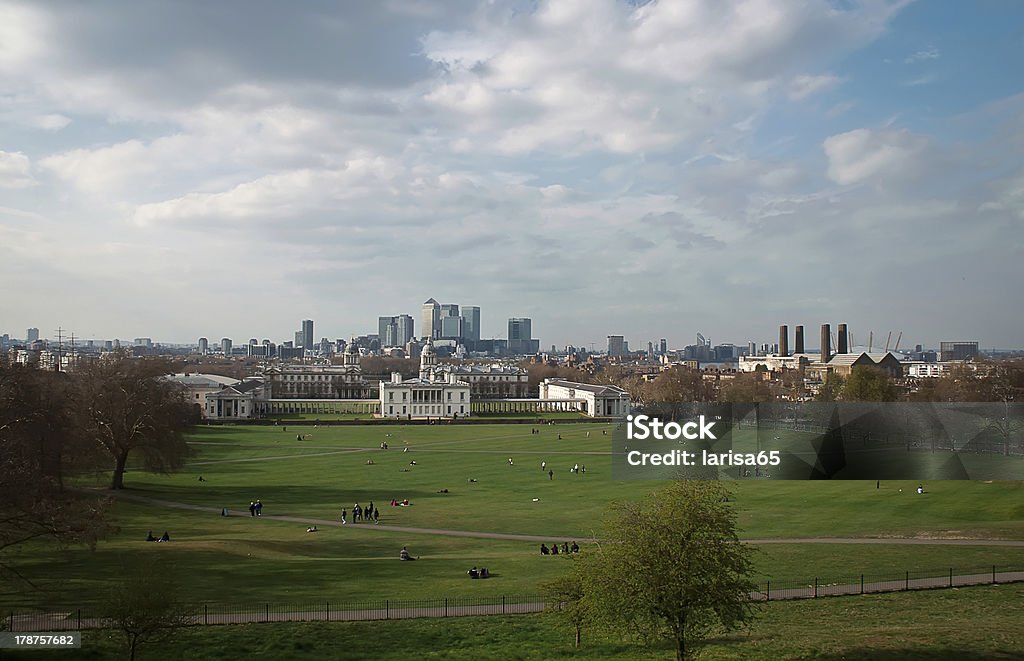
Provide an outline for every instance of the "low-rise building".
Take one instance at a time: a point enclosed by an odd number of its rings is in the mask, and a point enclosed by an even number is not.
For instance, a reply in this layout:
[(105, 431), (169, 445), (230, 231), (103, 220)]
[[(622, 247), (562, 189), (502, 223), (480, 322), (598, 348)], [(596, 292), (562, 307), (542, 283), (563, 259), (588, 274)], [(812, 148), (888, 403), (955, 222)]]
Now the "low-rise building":
[(540, 385), (540, 400), (579, 400), (583, 405), (584, 412), (591, 417), (613, 417), (624, 416), (630, 411), (631, 405), (628, 393), (622, 388), (611, 385), (594, 385), (549, 378), (544, 380)]

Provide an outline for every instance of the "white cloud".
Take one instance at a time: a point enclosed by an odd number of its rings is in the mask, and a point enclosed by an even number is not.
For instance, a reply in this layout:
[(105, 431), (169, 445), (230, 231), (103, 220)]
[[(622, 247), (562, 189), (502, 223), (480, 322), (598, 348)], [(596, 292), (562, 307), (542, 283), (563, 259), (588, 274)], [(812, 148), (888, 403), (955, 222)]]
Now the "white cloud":
[(0, 150), (0, 188), (14, 189), (32, 186), (35, 182), (30, 172), (31, 168), (30, 159), (24, 154), (20, 152), (8, 152)]
[(937, 59), (941, 56), (940, 52), (935, 46), (929, 46), (927, 48), (917, 51), (906, 57), (907, 58), (903, 61), (908, 64)]
[(680, 3), (650, 3), (635, 9), (613, 0), (542, 2), (535, 13), (479, 17), (474, 32), (432, 33), (423, 41), (424, 54), (447, 72), (424, 99), (457, 118), (476, 147), (519, 156), (536, 151), (574, 155), (596, 151), (624, 154), (695, 147), (708, 140), (728, 143), (744, 133), (747, 120), (767, 107), (777, 89), (798, 100), (839, 83), (835, 75), (805, 72), (808, 63), (829, 60), (877, 36), (901, 4), (871, 3), (843, 12), (822, 1), (789, 6), (768, 0), (752, 0), (731, 5), (709, 0)]
[(995, 199), (984, 203), (979, 207), (979, 211), (1007, 211), (1020, 220), (1024, 222), (1024, 170), (1021, 170), (995, 184)]
[(929, 143), (925, 137), (913, 134), (906, 130), (885, 129), (879, 130), (863, 128), (831, 136), (824, 141), (823, 147), (828, 159), (828, 177), (840, 185), (856, 184), (874, 178), (890, 176), (905, 176), (914, 173), (921, 164), (921, 158)]
[(789, 91), (789, 97), (794, 100), (801, 100), (807, 97), (822, 91), (833, 88), (838, 85), (841, 81), (839, 77), (832, 75), (800, 75), (793, 79), (790, 84)]

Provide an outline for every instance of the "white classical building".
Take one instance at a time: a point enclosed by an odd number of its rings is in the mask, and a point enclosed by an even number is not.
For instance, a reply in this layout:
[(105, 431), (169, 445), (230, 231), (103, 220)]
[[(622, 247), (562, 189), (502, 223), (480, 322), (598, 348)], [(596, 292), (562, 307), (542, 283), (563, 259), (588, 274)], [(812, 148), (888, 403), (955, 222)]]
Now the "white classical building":
[(471, 415), (471, 399), (469, 383), (457, 379), (455, 374), (450, 372), (444, 374), (437, 370), (436, 355), (432, 344), (429, 340), (421, 355), (420, 375), (416, 378), (405, 380), (397, 373), (393, 373), (390, 381), (381, 381), (379, 388), (379, 416), (385, 418), (421, 419), (426, 418), (462, 418)]
[(200, 408), (205, 416), (207, 408), (206, 403), (207, 394), (219, 392), (222, 388), (240, 383), (238, 379), (221, 375), (198, 373), (179, 373), (168, 376), (168, 379), (180, 384), (185, 388), (189, 401)]
[(624, 416), (629, 413), (631, 405), (628, 393), (620, 387), (609, 385), (593, 385), (548, 378), (540, 384), (540, 400), (580, 400), (587, 414), (592, 417), (613, 417)]
[(263, 411), (263, 404), (268, 397), (269, 387), (261, 377), (251, 377), (232, 385), (226, 385), (215, 392), (210, 392), (205, 395), (205, 407), (203, 411), (204, 418), (211, 420), (241, 420), (259, 417)]

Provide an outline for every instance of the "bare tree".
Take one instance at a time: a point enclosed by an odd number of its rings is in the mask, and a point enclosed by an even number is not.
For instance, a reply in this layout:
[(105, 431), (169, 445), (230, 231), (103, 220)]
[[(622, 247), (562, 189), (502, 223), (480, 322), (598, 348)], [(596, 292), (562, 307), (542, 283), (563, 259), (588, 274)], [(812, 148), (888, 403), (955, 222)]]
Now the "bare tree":
[(83, 407), (86, 432), (114, 462), (111, 484), (113, 490), (124, 488), (123, 478), (129, 455), (134, 452), (141, 455), (147, 470), (166, 471), (180, 467), (190, 451), (183, 435), (193, 421), (195, 413), (181, 386), (163, 377), (169, 374), (169, 362), (161, 359), (133, 359), (121, 352), (115, 357), (86, 366), (76, 375)]
[(180, 598), (178, 584), (174, 571), (168, 571), (166, 565), (158, 567), (152, 564), (133, 567), (113, 586), (101, 608), (102, 613), (112, 626), (123, 634), (128, 661), (134, 661), (140, 647), (146, 644), (154, 644), (164, 640), (179, 628), (195, 624), (196, 620), (194, 610)]
[(0, 364), (0, 575), (6, 579), (24, 579), (6, 553), (19, 545), (35, 540), (48, 539), (62, 544), (77, 543), (92, 544), (109, 530), (102, 519), (106, 501), (69, 490), (64, 487), (64, 474), (91, 467), (93, 458), (78, 431), (80, 427), (76, 419), (71, 385), (67, 374), (42, 371), (35, 368)]

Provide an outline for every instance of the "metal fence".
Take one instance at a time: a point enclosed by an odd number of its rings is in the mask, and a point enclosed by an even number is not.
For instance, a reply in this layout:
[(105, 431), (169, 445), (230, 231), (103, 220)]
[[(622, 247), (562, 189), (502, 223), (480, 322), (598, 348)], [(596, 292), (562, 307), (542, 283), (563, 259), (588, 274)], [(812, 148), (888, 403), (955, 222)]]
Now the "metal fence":
[[(288, 602), (253, 602), (244, 604), (202, 603), (189, 608), (192, 623), (198, 625), (307, 621), (348, 621), (536, 613), (545, 609), (544, 598), (538, 595), (501, 595), (489, 597), (443, 597), (428, 599), (387, 599), (352, 601), (326, 599)], [(764, 580), (750, 596), (753, 601), (773, 601), (913, 590), (950, 588), (973, 585), (1024, 582), (1024, 568), (990, 565), (984, 567), (939, 569), (823, 577), (806, 580)], [(109, 627), (110, 623), (88, 608), (70, 608), (47, 611), (9, 611), (0, 623), (0, 630), (19, 631), (69, 631)]]
[(798, 599), (928, 589), (936, 589), (988, 584), (1007, 583), (1024, 581), (1024, 569), (994, 565), (984, 567), (936, 569), (895, 572), (882, 574), (865, 574), (834, 576), (822, 576), (803, 581), (765, 580), (756, 592), (751, 595), (754, 600), (764, 601)]

